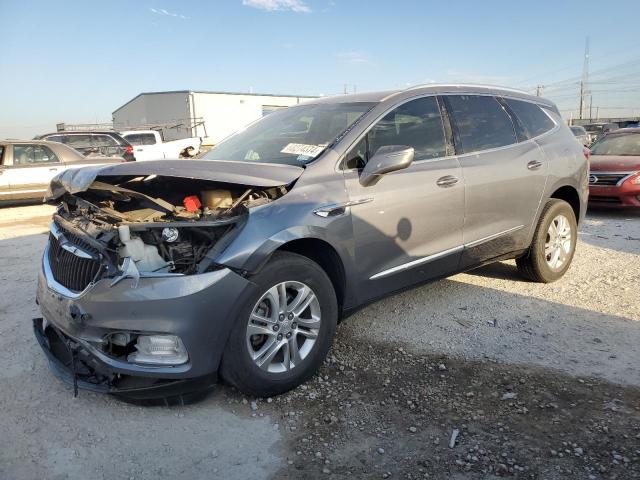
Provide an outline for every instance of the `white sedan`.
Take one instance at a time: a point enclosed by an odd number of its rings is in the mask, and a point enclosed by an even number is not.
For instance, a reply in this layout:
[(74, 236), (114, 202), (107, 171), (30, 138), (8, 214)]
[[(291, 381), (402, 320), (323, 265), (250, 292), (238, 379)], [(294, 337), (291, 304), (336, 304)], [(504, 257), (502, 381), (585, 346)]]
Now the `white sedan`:
[(61, 143), (35, 140), (0, 140), (0, 203), (17, 200), (42, 199), (51, 179), (62, 170), (90, 165), (116, 163), (124, 162), (124, 159), (117, 157), (86, 157), (75, 150)]

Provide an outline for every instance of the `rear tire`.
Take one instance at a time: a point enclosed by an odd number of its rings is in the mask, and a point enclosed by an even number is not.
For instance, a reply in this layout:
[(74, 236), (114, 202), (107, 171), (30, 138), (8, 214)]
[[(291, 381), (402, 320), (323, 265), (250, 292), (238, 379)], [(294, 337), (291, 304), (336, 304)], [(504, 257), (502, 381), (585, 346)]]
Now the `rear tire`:
[(525, 255), (516, 259), (517, 268), (524, 277), (535, 282), (548, 283), (558, 280), (565, 274), (571, 263), (575, 250), (577, 239), (577, 223), (574, 211), (568, 203), (559, 199), (550, 199), (545, 205), (538, 221), (531, 245)]
[(314, 375), (326, 357), (335, 333), (338, 316), (338, 307), (336, 294), (330, 279), (321, 267), (306, 257), (288, 252), (276, 252), (262, 270), (250, 279), (258, 286), (257, 291), (241, 309), (227, 343), (221, 364), (221, 375), (224, 380), (232, 384), (245, 394), (261, 397), (267, 397), (283, 393), (296, 387)]

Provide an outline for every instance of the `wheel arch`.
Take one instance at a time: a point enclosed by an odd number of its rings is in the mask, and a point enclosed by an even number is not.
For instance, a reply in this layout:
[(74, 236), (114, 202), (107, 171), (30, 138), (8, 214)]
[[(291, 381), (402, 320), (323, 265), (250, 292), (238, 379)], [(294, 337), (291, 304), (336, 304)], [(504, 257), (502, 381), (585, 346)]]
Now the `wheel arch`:
[(577, 221), (579, 222), (583, 213), (579, 194), (576, 188), (572, 186), (568, 185), (564, 185), (556, 188), (550, 196), (552, 198), (563, 200), (567, 202), (572, 208), (574, 212)]
[(334, 247), (326, 241), (318, 238), (310, 237), (292, 240), (281, 245), (274, 251), (282, 251), (294, 253), (308, 258), (318, 264), (325, 272), (331, 281), (335, 290), (339, 307), (341, 311), (345, 304), (346, 296), (346, 276), (344, 264), (340, 256)]

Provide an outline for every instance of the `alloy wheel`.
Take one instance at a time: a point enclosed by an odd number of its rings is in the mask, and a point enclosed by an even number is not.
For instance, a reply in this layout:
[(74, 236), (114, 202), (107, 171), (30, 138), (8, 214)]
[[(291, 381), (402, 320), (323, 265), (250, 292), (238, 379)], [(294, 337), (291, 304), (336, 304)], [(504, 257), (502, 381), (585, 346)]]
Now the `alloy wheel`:
[(547, 233), (545, 245), (545, 258), (550, 268), (554, 270), (559, 270), (565, 265), (570, 256), (572, 247), (572, 236), (571, 225), (569, 221), (564, 215), (560, 214), (555, 217), (550, 224)]
[(279, 373), (286, 372), (300, 365), (312, 350), (317, 340), (321, 322), (321, 313), (318, 298), (310, 287), (302, 282), (286, 281), (273, 286), (263, 294), (254, 307), (247, 324), (246, 339), (249, 354), (256, 365), (269, 373)]

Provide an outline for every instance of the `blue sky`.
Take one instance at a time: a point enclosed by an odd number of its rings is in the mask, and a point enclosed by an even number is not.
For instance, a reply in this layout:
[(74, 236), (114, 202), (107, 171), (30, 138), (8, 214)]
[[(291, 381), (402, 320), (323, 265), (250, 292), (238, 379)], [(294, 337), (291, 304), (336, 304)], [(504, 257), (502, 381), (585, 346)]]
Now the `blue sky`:
[(186, 1), (169, 0), (109, 1), (25, 1), (1, 0), (0, 83), (0, 137), (28, 137), (54, 129), (56, 121), (71, 123), (109, 121), (112, 111), (142, 91), (189, 89), (325, 95), (342, 93), (344, 83), (361, 91), (392, 88), (427, 82), (478, 82), (528, 88), (546, 84), (545, 94), (556, 101), (568, 116), (578, 103), (577, 84), (581, 73), (585, 36), (590, 35), (594, 104), (622, 114), (625, 107), (640, 114), (640, 79), (640, 40), (637, 23), (640, 13), (640, 1), (620, 1), (612, 9), (604, 2), (545, 0), (534, 2), (494, 1), (455, 1), (253, 0)]

